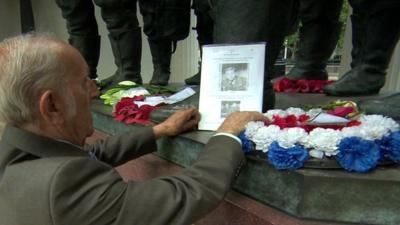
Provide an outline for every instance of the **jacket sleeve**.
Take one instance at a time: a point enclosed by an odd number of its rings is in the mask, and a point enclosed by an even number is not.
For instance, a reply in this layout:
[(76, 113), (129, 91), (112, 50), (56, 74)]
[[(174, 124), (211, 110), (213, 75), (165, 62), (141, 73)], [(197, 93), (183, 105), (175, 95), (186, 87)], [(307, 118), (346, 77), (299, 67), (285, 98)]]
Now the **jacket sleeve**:
[(240, 144), (231, 138), (224, 136), (212, 137), (203, 150), (198, 159), (192, 166), (175, 175), (155, 178), (144, 182), (132, 182), (124, 183), (119, 175), (110, 167), (94, 160), (81, 159), (72, 161), (61, 167), (56, 175), (51, 189), (52, 193), (51, 206), (55, 225), (60, 224), (94, 224), (99, 225), (106, 224), (131, 225), (135, 224), (152, 225), (163, 225), (167, 224), (182, 225), (191, 224), (214, 209), (223, 198), (230, 187), (231, 183), (244, 159)]
[(152, 127), (145, 127), (122, 134), (110, 137), (104, 140), (100, 140), (91, 145), (85, 145), (85, 151), (87, 151), (97, 159), (106, 163), (114, 167), (122, 164), (132, 159), (139, 157), (143, 155), (157, 150), (157, 146)]

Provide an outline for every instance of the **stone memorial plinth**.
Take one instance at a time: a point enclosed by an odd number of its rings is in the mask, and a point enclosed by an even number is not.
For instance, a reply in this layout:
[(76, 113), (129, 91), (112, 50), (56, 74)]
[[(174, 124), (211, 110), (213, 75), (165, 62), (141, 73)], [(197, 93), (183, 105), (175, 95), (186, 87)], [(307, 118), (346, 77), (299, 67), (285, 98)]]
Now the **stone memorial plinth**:
[[(227, 196), (224, 202), (212, 213), (196, 224), (274, 224), (278, 225), (315, 224), (400, 224), (400, 168), (393, 165), (379, 167), (372, 172), (364, 174), (350, 173), (340, 169), (314, 168), (306, 168), (293, 171), (278, 171), (259, 157), (248, 157), (247, 163), (233, 185), (233, 190)], [(132, 161), (118, 169), (124, 178), (138, 180), (178, 172), (183, 167), (190, 166), (213, 133), (205, 131), (194, 131), (172, 138), (159, 139), (157, 152)], [(111, 107), (103, 106), (100, 101), (94, 101), (93, 108), (94, 125), (99, 134), (114, 135), (125, 131), (137, 129), (139, 125), (128, 125), (115, 121), (111, 116)], [(277, 108), (285, 108), (292, 106), (302, 106), (310, 104), (324, 104), (333, 100), (322, 95), (305, 95), (277, 94)], [(196, 102), (195, 96), (189, 105)]]

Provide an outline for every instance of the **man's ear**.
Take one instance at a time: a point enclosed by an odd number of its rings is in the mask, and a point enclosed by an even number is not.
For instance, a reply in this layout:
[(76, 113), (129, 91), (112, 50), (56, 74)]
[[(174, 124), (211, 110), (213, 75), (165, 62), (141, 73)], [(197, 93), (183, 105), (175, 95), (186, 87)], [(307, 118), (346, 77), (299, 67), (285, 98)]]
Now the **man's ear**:
[(44, 121), (54, 124), (61, 124), (65, 121), (63, 116), (62, 99), (61, 100), (58, 94), (51, 90), (47, 90), (41, 93), (39, 100), (39, 109), (40, 115)]

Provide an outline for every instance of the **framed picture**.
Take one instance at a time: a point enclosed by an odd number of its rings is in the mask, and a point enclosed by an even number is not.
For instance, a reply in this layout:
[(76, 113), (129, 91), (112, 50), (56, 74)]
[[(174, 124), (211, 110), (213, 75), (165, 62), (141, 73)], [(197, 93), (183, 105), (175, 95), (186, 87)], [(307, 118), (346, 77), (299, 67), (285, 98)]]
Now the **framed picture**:
[(202, 67), (199, 108), (202, 118), (199, 124), (199, 129), (206, 130), (215, 130), (229, 114), (235, 111), (262, 111), (262, 105), (263, 87), (264, 77), (265, 43), (253, 43), (255, 44), (235, 45), (203, 45)]

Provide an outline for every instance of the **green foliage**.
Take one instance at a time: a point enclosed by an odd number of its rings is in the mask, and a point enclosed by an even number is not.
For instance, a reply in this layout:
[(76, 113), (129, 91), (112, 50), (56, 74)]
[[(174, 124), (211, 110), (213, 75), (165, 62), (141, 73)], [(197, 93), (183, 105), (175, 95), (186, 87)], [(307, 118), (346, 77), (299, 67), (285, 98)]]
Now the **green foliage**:
[(173, 87), (161, 86), (154, 85), (150, 85), (145, 87), (149, 92), (152, 95), (172, 94), (178, 91), (177, 90), (177, 89)]
[[(99, 97), (104, 100), (104, 104), (107, 105), (114, 105), (118, 102), (119, 102), (122, 97), (126, 97), (126, 93), (129, 89), (138, 87), (140, 86), (131, 81), (122, 81), (115, 87), (108, 89), (104, 94)], [(151, 95), (168, 95), (177, 92), (177, 89), (173, 87), (158, 86), (154, 85), (151, 85), (147, 86), (143, 86), (150, 94)]]
[(342, 25), (341, 33), (339, 37), (339, 38), (337, 45), (337, 49), (340, 53), (343, 48), (345, 32), (347, 23), (347, 19), (349, 14), (349, 6), (348, 1), (344, 1), (341, 13), (339, 19), (339, 20)]
[(130, 90), (128, 89), (140, 86), (131, 81), (122, 81), (115, 87), (111, 88), (104, 93), (104, 94), (99, 97), (104, 100), (104, 104), (109, 105), (113, 105), (117, 103), (122, 97), (123, 94), (125, 90)]
[[(350, 11), (349, 8), (350, 7), (347, 1), (343, 2), (342, 10), (339, 17), (339, 21), (342, 25), (341, 31), (337, 45), (337, 53), (341, 53), (343, 47), (344, 41), (345, 32), (347, 21), (348, 16)], [(289, 62), (294, 60), (294, 53), (296, 52), (299, 40), (299, 32), (298, 30), (293, 34), (291, 35), (286, 37), (286, 38), (284, 46), (288, 48), (289, 52), (288, 59), (287, 59)]]

